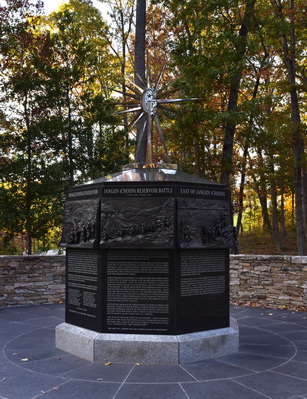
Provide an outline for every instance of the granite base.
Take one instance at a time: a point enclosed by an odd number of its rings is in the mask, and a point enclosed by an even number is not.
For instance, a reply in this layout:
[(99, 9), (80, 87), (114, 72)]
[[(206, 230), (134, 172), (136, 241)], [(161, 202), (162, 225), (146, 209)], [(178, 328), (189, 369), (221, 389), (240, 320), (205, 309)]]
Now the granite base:
[(179, 335), (154, 335), (132, 334), (118, 334), (98, 333), (66, 323), (63, 323), (56, 327), (56, 347), (71, 354), (88, 360), (94, 362), (127, 362), (157, 364), (180, 364), (192, 362), (224, 356), (239, 351), (239, 332), (237, 323), (232, 317), (230, 327), (226, 328)]

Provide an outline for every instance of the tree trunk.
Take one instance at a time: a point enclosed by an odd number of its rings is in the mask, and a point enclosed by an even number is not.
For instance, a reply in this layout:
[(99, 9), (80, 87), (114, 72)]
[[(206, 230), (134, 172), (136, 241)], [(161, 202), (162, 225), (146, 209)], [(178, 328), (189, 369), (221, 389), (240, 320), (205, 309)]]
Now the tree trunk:
[(307, 247), (307, 176), (306, 167), (304, 167), (303, 170), (303, 204), (304, 222), (304, 229), (305, 233), (306, 245)]
[[(273, 239), (272, 225), (270, 219), (267, 203), (267, 195), (266, 182), (265, 177), (260, 174), (259, 175), (259, 179), (257, 179), (255, 173), (251, 172), (255, 187), (255, 191), (257, 192), (261, 206), (264, 227), (267, 229)], [(259, 164), (260, 168), (264, 168), (264, 165), (261, 152), (262, 151), (258, 150), (258, 156)]]
[[(245, 180), (246, 176), (247, 160), (249, 154), (250, 138), (254, 122), (254, 114), (252, 110), (249, 120), (246, 134), (243, 155), (242, 169), (239, 192), (239, 208), (237, 222), (237, 233), (239, 233), (242, 228), (242, 220), (243, 210), (244, 196)], [(264, 55), (260, 66), (257, 72), (257, 76), (254, 87), (253, 92), (252, 99), (254, 100), (257, 96), (258, 91), (260, 82), (261, 73), (268, 55), (266, 49), (264, 49)]]
[(291, 226), (293, 230), (295, 227), (295, 194), (296, 193), (292, 192), (291, 205)]
[(26, 202), (25, 206), (26, 216), (25, 224), (26, 234), (26, 255), (32, 255), (32, 214), (31, 210), (32, 202), (32, 150), (31, 127), (28, 106), (28, 97), (26, 93), (25, 95), (23, 104), (27, 136), (26, 143), (26, 160), (27, 164), (26, 175)]
[[(135, 53), (134, 76), (135, 84), (140, 87), (144, 88), (146, 83), (146, 79), (145, 52), (145, 44), (146, 22), (146, 0), (137, 0), (136, 17), (136, 30), (135, 49)], [(135, 155), (135, 162), (140, 163), (146, 162), (146, 154), (147, 140), (146, 133), (142, 134), (144, 125), (146, 119), (142, 118), (137, 124), (136, 128), (137, 130), (137, 137), (136, 148), (138, 149)]]
[(268, 210), (267, 201), (267, 196), (266, 194), (262, 192), (258, 192), (259, 200), (261, 205), (263, 220), (264, 227), (267, 229), (271, 236), (273, 236), (272, 231), (272, 227)]
[[(123, 98), (123, 102), (126, 103), (127, 99), (126, 78), (125, 79), (126, 73), (126, 40), (124, 32), (125, 30), (124, 15), (123, 10), (121, 10), (120, 17), (120, 24), (122, 35), (122, 50), (121, 71), (121, 75), (123, 79), (122, 88)], [(125, 152), (128, 160), (129, 154), (129, 143), (128, 122), (128, 118), (126, 114), (124, 114), (123, 117), (124, 122), (125, 138)]]
[(306, 255), (306, 244), (304, 227), (303, 206), (303, 190), (302, 183), (303, 181), (301, 165), (302, 161), (302, 156), (303, 154), (300, 149), (301, 145), (300, 146), (297, 129), (295, 126), (293, 131), (294, 137), (293, 143), (294, 147), (294, 169), (295, 191), (296, 225), (297, 240), (298, 250), (298, 255)]
[[(242, 168), (239, 193), (239, 209), (237, 223), (237, 229), (238, 235), (242, 225), (243, 204), (244, 196), (245, 180), (246, 176), (247, 158), (249, 153), (250, 139), (252, 129), (254, 122), (254, 116), (252, 111), (249, 120), (248, 127), (246, 133), (245, 143), (244, 147), (243, 156)], [(253, 91), (252, 99), (256, 99), (260, 81), (260, 73), (264, 65), (267, 55), (265, 51), (265, 53), (261, 65), (258, 71), (257, 77)]]
[[(290, 85), (291, 110), (292, 130), (294, 161), (294, 179), (296, 207), (296, 226), (298, 253), (300, 255), (306, 255), (306, 243), (304, 227), (303, 204), (303, 181), (304, 159), (304, 146), (301, 129), (301, 125), (299, 105), (296, 82), (296, 39), (295, 35), (294, 6), (294, 0), (290, 0), (290, 11), (289, 15), (290, 19), (290, 46), (284, 33), (282, 36), (282, 47), (284, 59), (284, 63), (286, 68)], [(281, 0), (276, 0), (277, 10), (277, 14), (281, 22), (285, 23), (284, 18)]]
[[(244, 207), (244, 193), (245, 185), (246, 173), (247, 161), (249, 145), (249, 138), (250, 132), (249, 130), (246, 140), (244, 148), (243, 157), (242, 169), (241, 174), (240, 185), (239, 189), (238, 210), (237, 224), (236, 227), (237, 233), (239, 236), (240, 231), (243, 232), (242, 220)], [(238, 243), (235, 249), (235, 253), (239, 253)]]
[(72, 112), (70, 99), (69, 90), (69, 86), (67, 86), (66, 89), (66, 97), (68, 112), (68, 125), (67, 129), (68, 137), (68, 165), (69, 169), (68, 173), (69, 179), (69, 185), (72, 186), (74, 185), (74, 168), (73, 147), (73, 138), (72, 117)]
[(281, 246), (283, 249), (287, 233), (286, 231), (285, 216), (285, 202), (284, 198), (285, 194), (284, 192), (284, 188), (282, 186), (281, 195), (281, 212), (280, 216), (281, 226)]
[(236, 228), (239, 235), (240, 231), (243, 231), (242, 226), (243, 207), (244, 200), (244, 196), (245, 178), (245, 171), (242, 171), (241, 174), (240, 186), (239, 190), (238, 209), (239, 207)]
[(232, 170), (232, 161), (234, 137), (236, 125), (235, 114), (237, 110), (239, 89), (242, 76), (244, 59), (247, 45), (247, 37), (250, 24), (254, 11), (256, 0), (247, 0), (245, 12), (239, 33), (239, 41), (237, 47), (237, 54), (236, 61), (238, 68), (231, 81), (230, 88), (227, 111), (230, 116), (227, 121), (225, 129), (225, 133), (223, 147), (221, 176), (220, 178), (222, 185), (223, 183), (228, 189), (230, 185), (230, 178)]
[(262, 189), (256, 179), (255, 175), (253, 175), (253, 177), (255, 185), (255, 190), (257, 193), (260, 203), (262, 212), (263, 222), (264, 227), (267, 229), (271, 236), (272, 236), (272, 227), (268, 210), (267, 201), (267, 195), (266, 191)]
[(281, 249), (281, 245), (279, 229), (278, 218), (278, 210), (277, 193), (276, 184), (274, 179), (271, 179), (271, 194), (272, 214), (272, 231), (273, 237), (276, 243), (278, 253), (280, 253)]

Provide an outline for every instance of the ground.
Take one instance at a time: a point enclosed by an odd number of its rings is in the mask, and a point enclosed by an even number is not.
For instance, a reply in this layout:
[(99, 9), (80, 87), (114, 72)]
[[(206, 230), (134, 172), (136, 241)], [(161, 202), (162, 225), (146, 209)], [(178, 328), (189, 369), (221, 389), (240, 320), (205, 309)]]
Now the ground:
[(273, 255), (277, 254), (282, 255), (297, 255), (296, 231), (290, 231), (288, 232), (281, 250), (278, 250), (277, 245), (267, 232), (255, 230), (249, 232), (245, 232), (239, 235), (238, 239), (239, 249), (239, 253), (244, 254), (252, 254)]

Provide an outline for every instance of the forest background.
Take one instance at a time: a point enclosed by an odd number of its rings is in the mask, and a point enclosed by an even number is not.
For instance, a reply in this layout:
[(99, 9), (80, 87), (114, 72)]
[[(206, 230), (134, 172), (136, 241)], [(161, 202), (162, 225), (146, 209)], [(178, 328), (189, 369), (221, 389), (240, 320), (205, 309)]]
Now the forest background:
[[(159, 116), (162, 129), (167, 141), (170, 159), (184, 171), (224, 184), (231, 189), (240, 252), (287, 253), (306, 255), (307, 239), (306, 110), (307, 68), (307, 4), (304, 0), (155, 0), (147, 8), (146, 41), (147, 80), (160, 85), (169, 98), (200, 98), (197, 102), (186, 102), (172, 108), (164, 108)], [(60, 239), (65, 192), (71, 186), (119, 171), (123, 164), (134, 162), (135, 133), (132, 127), (134, 120), (127, 115), (114, 115), (122, 102), (129, 106), (134, 91), (133, 74), (135, 61), (135, 17), (138, 0), (104, 0), (109, 10), (108, 21), (104, 20), (90, 0), (71, 0), (49, 15), (43, 14), (43, 3), (39, 0), (7, 0), (0, 3), (0, 254), (31, 253), (56, 248)], [(154, 131), (154, 162), (165, 161), (165, 154), (158, 132)]]

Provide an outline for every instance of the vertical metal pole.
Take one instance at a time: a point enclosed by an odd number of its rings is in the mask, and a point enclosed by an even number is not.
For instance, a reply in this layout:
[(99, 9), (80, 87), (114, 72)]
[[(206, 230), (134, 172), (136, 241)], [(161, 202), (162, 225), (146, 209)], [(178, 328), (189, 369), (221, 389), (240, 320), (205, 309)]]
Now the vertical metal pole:
[[(143, 88), (146, 84), (145, 82), (146, 78), (145, 73), (146, 68), (145, 65), (145, 44), (146, 22), (146, 0), (137, 0), (136, 17), (136, 28), (135, 51), (134, 78), (137, 85)], [(135, 160), (137, 163), (141, 163), (146, 162), (146, 136), (142, 135), (142, 129), (145, 122), (143, 118), (137, 123), (137, 146), (139, 150), (136, 155)]]
[(149, 163), (152, 163), (152, 116), (150, 112), (149, 111), (147, 118), (147, 158)]

